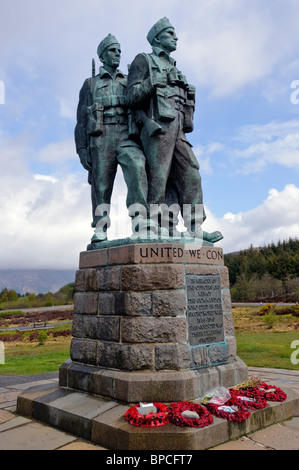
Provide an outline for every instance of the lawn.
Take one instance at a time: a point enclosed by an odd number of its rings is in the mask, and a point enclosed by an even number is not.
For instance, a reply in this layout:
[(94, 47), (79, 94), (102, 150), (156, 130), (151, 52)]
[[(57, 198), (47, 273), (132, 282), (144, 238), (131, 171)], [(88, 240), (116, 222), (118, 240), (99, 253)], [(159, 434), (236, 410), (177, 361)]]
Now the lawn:
[(291, 354), (295, 351), (291, 347), (292, 342), (295, 340), (299, 340), (299, 332), (293, 332), (277, 333), (273, 332), (264, 333), (236, 333), (237, 349), (238, 356), (245, 362), (247, 366), (272, 368), (295, 369), (299, 370), (299, 365), (292, 364), (291, 359)]
[(39, 344), (38, 342), (28, 343), (20, 343), (5, 346), (5, 364), (0, 364), (0, 374), (4, 375), (29, 375), (52, 372), (58, 371), (60, 365), (70, 357), (70, 337), (57, 341), (47, 341), (43, 344)]
[[(299, 339), (299, 318), (292, 315), (277, 315), (270, 323), (263, 317), (257, 314), (259, 307), (237, 307), (232, 309), (233, 313), (237, 346), (237, 354), (248, 366), (278, 368), (299, 370), (299, 364), (291, 363), (291, 356), (294, 351), (291, 347), (292, 342)], [(9, 374), (27, 375), (58, 371), (60, 366), (70, 357), (70, 336), (59, 336), (64, 332), (71, 329), (71, 325), (62, 324), (48, 331), (48, 337), (43, 345), (39, 343), (37, 338), (29, 340), (31, 332), (23, 333), (23, 339), (13, 342), (5, 342), (5, 363), (0, 365), (0, 375)], [(17, 333), (13, 330), (8, 333), (12, 335)], [(58, 336), (52, 337), (54, 331)], [(0, 335), (0, 342), (2, 337), (3, 331)]]

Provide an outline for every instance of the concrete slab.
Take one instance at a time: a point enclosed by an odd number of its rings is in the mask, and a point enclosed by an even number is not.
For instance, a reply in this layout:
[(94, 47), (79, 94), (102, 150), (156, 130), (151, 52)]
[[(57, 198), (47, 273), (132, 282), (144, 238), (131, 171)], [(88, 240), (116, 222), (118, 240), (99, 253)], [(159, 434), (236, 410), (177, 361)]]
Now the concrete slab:
[[(31, 416), (37, 420), (60, 429), (67, 432), (76, 434), (76, 436), (81, 437), (87, 440), (91, 439), (91, 427), (92, 419), (98, 415), (116, 406), (115, 402), (98, 397), (94, 397), (85, 393), (81, 393), (61, 388), (42, 395), (35, 399), (30, 394), (26, 394), (20, 397), (20, 406), (18, 406), (18, 411), (21, 415), (23, 410), (27, 411), (31, 409)], [(29, 408), (27, 405), (27, 397), (31, 403)]]
[(2, 432), (0, 442), (0, 450), (53, 450), (77, 439), (75, 437), (37, 422), (31, 422), (19, 427)]
[(31, 420), (21, 416), (18, 416), (4, 423), (0, 424), (0, 432), (17, 427), (21, 425), (26, 424), (31, 422)]
[(283, 425), (295, 428), (299, 430), (299, 417), (295, 417), (289, 420), (284, 422)]
[(258, 431), (250, 436), (253, 441), (258, 442), (266, 446), (271, 449), (280, 450), (299, 450), (299, 430), (292, 429), (287, 427), (280, 424), (276, 424), (265, 429)]
[(243, 450), (248, 451), (252, 450), (256, 451), (261, 450), (269, 450), (267, 447), (257, 442), (251, 441), (253, 440), (248, 437), (245, 436), (235, 441), (230, 441), (222, 445), (209, 449), (210, 450), (219, 450), (223, 451), (227, 450), (231, 451), (232, 450)]
[(0, 410), (0, 424), (1, 424), (14, 418), (15, 416), (14, 414), (6, 410)]
[(84, 450), (97, 450), (95, 451), (103, 450), (107, 450), (99, 446), (94, 445), (89, 442), (79, 439), (77, 440), (58, 449), (56, 450), (68, 450), (72, 451), (77, 450), (81, 451)]

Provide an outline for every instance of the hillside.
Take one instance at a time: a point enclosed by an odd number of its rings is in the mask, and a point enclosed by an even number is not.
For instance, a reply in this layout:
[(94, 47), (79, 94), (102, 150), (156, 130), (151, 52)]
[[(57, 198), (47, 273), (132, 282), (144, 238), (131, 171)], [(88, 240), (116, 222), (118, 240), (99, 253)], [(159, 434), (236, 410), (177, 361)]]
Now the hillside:
[(232, 301), (271, 301), (276, 302), (280, 301), (295, 302), (299, 302), (299, 239), (291, 239), (259, 248), (252, 248), (238, 252), (230, 253), (225, 255), (225, 264), (229, 270)]
[(76, 270), (0, 270), (0, 292), (5, 288), (14, 290), (19, 294), (23, 295), (27, 293), (43, 294), (49, 292), (57, 292), (59, 289), (67, 284), (74, 282)]

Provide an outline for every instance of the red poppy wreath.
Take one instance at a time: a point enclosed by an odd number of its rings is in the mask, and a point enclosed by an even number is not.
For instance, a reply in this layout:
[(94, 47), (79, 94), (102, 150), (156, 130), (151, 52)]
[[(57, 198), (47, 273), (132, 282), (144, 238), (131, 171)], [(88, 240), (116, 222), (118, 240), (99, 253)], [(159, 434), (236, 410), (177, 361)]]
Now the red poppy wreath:
[(238, 390), (230, 389), (231, 398), (232, 398), (235, 404), (242, 404), (245, 408), (250, 409), (262, 409), (266, 407), (267, 407), (267, 402), (265, 398), (261, 395), (252, 392), (252, 390)]
[(232, 422), (240, 422), (244, 421), (250, 417), (250, 412), (246, 409), (244, 405), (239, 402), (229, 399), (226, 403), (221, 405), (213, 403), (208, 403), (207, 408), (214, 416), (225, 419)]
[[(211, 413), (205, 408), (198, 404), (187, 401), (183, 401), (179, 402), (173, 403), (168, 407), (169, 413), (169, 421), (181, 427), (187, 426), (192, 427), (203, 427), (207, 426), (213, 422), (213, 418)], [(190, 412), (192, 413), (185, 413)]]
[(161, 403), (152, 403), (157, 409), (157, 413), (149, 413), (145, 415), (139, 413), (137, 409), (139, 407), (135, 406), (128, 409), (125, 414), (125, 419), (132, 425), (142, 427), (156, 427), (165, 425), (169, 423), (168, 414), (168, 406)]
[(287, 396), (287, 394), (281, 389), (279, 387), (266, 384), (267, 383), (259, 382), (255, 388), (259, 390), (257, 391), (268, 401), (277, 401), (281, 402), (286, 400)]

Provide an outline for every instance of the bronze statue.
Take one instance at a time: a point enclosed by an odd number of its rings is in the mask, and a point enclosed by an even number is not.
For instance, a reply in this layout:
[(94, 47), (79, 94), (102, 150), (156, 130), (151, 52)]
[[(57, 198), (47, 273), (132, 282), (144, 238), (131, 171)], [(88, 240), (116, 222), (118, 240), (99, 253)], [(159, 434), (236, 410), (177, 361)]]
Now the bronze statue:
[(146, 209), (146, 213), (139, 217), (138, 222), (139, 233), (141, 237), (143, 227), (147, 227), (147, 178), (145, 168), (145, 157), (137, 142), (128, 138), (128, 112), (126, 100), (127, 78), (118, 68), (120, 61), (121, 50), (119, 42), (110, 34), (99, 43), (97, 52), (102, 64), (98, 74), (86, 79), (80, 92), (75, 133), (76, 149), (83, 167), (89, 172), (89, 182), (91, 186), (92, 212), (92, 226), (96, 229), (89, 249), (96, 248), (103, 241), (107, 240), (107, 229), (110, 224), (109, 215), (112, 191), (118, 164), (121, 166), (128, 189), (126, 203), (132, 218), (136, 216), (135, 205), (138, 204)]
[(169, 20), (165, 17), (158, 21), (148, 33), (147, 38), (153, 49), (151, 54), (138, 54), (130, 66), (128, 77), (119, 70), (121, 50), (120, 45), (116, 38), (110, 34), (100, 42), (97, 52), (102, 65), (96, 76), (94, 60), (92, 77), (86, 79), (80, 92), (75, 133), (76, 149), (82, 164), (89, 174), (88, 180), (91, 185), (92, 213), (92, 226), (96, 229), (88, 249), (96, 249), (106, 245), (107, 237), (107, 229), (110, 225), (110, 206), (112, 192), (118, 164), (121, 166), (127, 187), (127, 197), (126, 204), (132, 221), (133, 233), (131, 240), (148, 240), (181, 238), (181, 234), (176, 228), (179, 211), (181, 212), (187, 232), (182, 233), (182, 242), (191, 237), (212, 244), (222, 238), (221, 232), (206, 233), (202, 231), (202, 224), (206, 217), (204, 209), (200, 174), (198, 162), (186, 137), (186, 133), (192, 132), (195, 101), (195, 88), (187, 82), (186, 77), (177, 69), (175, 61), (170, 55), (176, 48), (178, 38)]
[[(135, 113), (136, 121), (140, 129), (140, 138), (147, 163), (148, 193), (147, 201), (150, 206), (152, 217), (155, 209), (167, 202), (178, 202), (184, 222), (190, 236), (212, 242), (219, 241), (222, 237), (220, 232), (207, 233), (202, 231), (201, 224), (206, 218), (203, 206), (202, 188), (198, 162), (186, 137), (186, 133), (193, 132), (193, 115), (195, 104), (195, 88), (187, 82), (186, 77), (177, 69), (175, 61), (170, 55), (176, 48), (178, 40), (174, 28), (165, 16), (157, 22), (148, 33), (147, 38), (152, 47), (152, 53), (148, 54), (142, 53), (136, 56), (129, 69), (127, 97), (129, 106)], [(167, 218), (167, 214), (162, 214), (162, 218)]]

